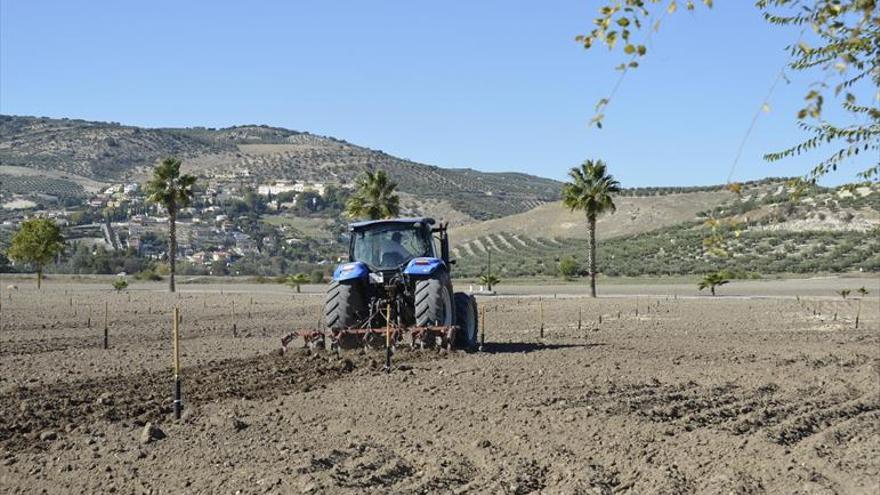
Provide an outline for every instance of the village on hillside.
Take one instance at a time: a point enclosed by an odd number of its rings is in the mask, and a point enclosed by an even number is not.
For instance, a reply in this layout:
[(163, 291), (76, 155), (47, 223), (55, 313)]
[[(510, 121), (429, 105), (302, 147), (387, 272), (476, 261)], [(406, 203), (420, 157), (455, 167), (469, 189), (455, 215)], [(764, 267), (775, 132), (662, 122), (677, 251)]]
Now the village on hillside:
[[(338, 247), (339, 236), (345, 232), (326, 219), (331, 216), (337, 217), (353, 184), (288, 181), (256, 182), (245, 168), (232, 174), (199, 177), (193, 203), (178, 213), (178, 234), (179, 254), (186, 273), (219, 275), (234, 274), (260, 274), (261, 269), (252, 265), (299, 263), (322, 266), (330, 261)], [(98, 256), (125, 258), (121, 271), (130, 273), (142, 270), (150, 260), (159, 261), (167, 258), (167, 235), (168, 215), (164, 208), (148, 202), (142, 184), (137, 182), (120, 182), (103, 187), (84, 198), (61, 197), (39, 192), (16, 194), (4, 192), (0, 184), (0, 236), (6, 240), (25, 219), (38, 216), (54, 219), (63, 229), (66, 239), (74, 252)], [(326, 231), (316, 234), (313, 229), (301, 230), (302, 225), (326, 227)], [(71, 267), (74, 273), (92, 272), (88, 266)]]

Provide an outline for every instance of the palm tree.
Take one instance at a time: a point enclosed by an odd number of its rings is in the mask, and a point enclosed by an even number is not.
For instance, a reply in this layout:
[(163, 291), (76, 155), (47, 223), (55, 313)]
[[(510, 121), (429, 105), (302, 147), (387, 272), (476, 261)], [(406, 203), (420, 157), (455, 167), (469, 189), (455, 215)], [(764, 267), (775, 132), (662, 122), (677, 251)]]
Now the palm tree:
[(356, 191), (346, 203), (346, 213), (351, 218), (367, 218), (371, 220), (396, 217), (400, 212), (399, 198), (395, 192), (397, 184), (390, 181), (388, 174), (382, 170), (375, 171), (367, 170), (356, 182)]
[(709, 287), (712, 296), (716, 296), (716, 287), (729, 283), (730, 281), (724, 272), (716, 272), (705, 275), (703, 279), (699, 283), (697, 288), (701, 291)]
[(842, 297), (842, 299), (846, 300), (849, 295), (850, 295), (851, 291), (850, 289), (842, 289), (836, 292)]
[(562, 191), (563, 203), (573, 211), (578, 210), (584, 211), (587, 217), (589, 234), (588, 267), (590, 278), (591, 296), (596, 298), (596, 223), (599, 216), (607, 212), (613, 213), (616, 209), (611, 195), (620, 192), (620, 184), (613, 176), (607, 173), (607, 165), (601, 160), (587, 160), (579, 167), (572, 168), (569, 173), (572, 181), (564, 185)]
[(289, 286), (294, 288), (298, 294), (301, 292), (301, 285), (307, 283), (309, 279), (306, 274), (302, 273), (297, 273), (299, 274), (289, 276), (286, 282)]
[(493, 287), (501, 282), (500, 278), (496, 275), (490, 272), (483, 274), (479, 277), (480, 283), (487, 286), (487, 290), (491, 292)]
[(175, 292), (175, 269), (177, 249), (176, 230), (176, 219), (179, 208), (190, 206), (194, 195), (193, 189), (196, 179), (193, 175), (180, 175), (181, 160), (170, 157), (161, 161), (153, 171), (153, 176), (146, 186), (147, 200), (162, 206), (168, 211), (169, 219), (169, 253), (170, 273), (169, 288), (170, 292)]

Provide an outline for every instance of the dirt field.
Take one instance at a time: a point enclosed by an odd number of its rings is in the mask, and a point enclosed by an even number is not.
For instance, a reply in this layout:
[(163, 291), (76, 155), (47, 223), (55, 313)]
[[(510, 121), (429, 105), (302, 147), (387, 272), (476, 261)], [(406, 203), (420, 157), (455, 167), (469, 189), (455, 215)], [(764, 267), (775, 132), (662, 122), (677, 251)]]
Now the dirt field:
[[(280, 337), (295, 327), (315, 326), (320, 311), (318, 287), (298, 296), (284, 286), (235, 284), (182, 285), (178, 297), (163, 293), (161, 284), (134, 284), (131, 291), (115, 294), (103, 284), (50, 280), (39, 294), (24, 281), (13, 291), (3, 282), (0, 345), (0, 487), (11, 493), (612, 493), (880, 493), (880, 308), (877, 279), (755, 282), (724, 286), (721, 297), (695, 297), (694, 286), (669, 284), (610, 286), (597, 301), (578, 296), (581, 288), (510, 286), (507, 296), (478, 299), (488, 312), (485, 353), (398, 350), (392, 374), (380, 372), (381, 352), (312, 355), (298, 348), (279, 355)], [(171, 420), (171, 372), (170, 309), (182, 308), (184, 419)], [(854, 329), (858, 301), (833, 296), (837, 285), (872, 289), (862, 304), (859, 329)], [(108, 309), (110, 349), (102, 349), (105, 302)], [(165, 438), (141, 438), (148, 422), (160, 428)], [(540, 334), (543, 307), (544, 338)]]

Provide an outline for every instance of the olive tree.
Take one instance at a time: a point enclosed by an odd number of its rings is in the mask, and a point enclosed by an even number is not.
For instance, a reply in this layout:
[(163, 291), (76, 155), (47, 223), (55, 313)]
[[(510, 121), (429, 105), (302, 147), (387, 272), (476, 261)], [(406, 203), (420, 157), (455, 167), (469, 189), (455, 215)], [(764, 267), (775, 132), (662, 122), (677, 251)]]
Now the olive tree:
[[(788, 47), (789, 59), (786, 67), (789, 71), (813, 73), (815, 82), (805, 90), (804, 105), (797, 113), (796, 120), (807, 136), (803, 141), (778, 151), (765, 153), (764, 158), (771, 162), (798, 155), (824, 147), (831, 147), (831, 153), (814, 165), (806, 175), (808, 182), (813, 182), (860, 153), (874, 152), (867, 169), (859, 171), (857, 175), (863, 182), (877, 182), (880, 178), (880, 160), (876, 160), (876, 150), (880, 149), (880, 108), (876, 103), (876, 89), (880, 84), (880, 11), (876, 0), (756, 0), (755, 5), (762, 13), (766, 21), (775, 26), (799, 29), (802, 35)], [(592, 22), (594, 27), (586, 34), (578, 35), (576, 39), (586, 50), (598, 45), (622, 50), (624, 57), (617, 69), (621, 71), (621, 80), (628, 70), (636, 69), (648, 52), (647, 41), (653, 32), (659, 30), (663, 17), (677, 13), (679, 6), (692, 11), (702, 3), (704, 7), (711, 8), (714, 0), (606, 0)], [(823, 111), (828, 95), (837, 99), (844, 112), (844, 123), (833, 123), (825, 119)], [(611, 94), (599, 100), (591, 123), (601, 129), (607, 107), (613, 96), (613, 89)], [(762, 110), (769, 110), (768, 101), (763, 101)], [(777, 80), (787, 78), (783, 70)]]
[(40, 290), (45, 265), (49, 263), (64, 251), (64, 238), (59, 227), (52, 219), (32, 219), (22, 222), (19, 230), (12, 239), (7, 253), (8, 257), (14, 261), (32, 265), (37, 273), (37, 286)]

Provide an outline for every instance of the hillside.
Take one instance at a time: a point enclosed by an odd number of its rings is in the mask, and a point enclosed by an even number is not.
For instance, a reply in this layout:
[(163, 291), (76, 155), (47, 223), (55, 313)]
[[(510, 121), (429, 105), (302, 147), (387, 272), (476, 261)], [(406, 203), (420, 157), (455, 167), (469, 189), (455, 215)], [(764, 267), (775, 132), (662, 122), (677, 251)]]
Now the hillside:
[(29, 182), (9, 180), (10, 191), (24, 193), (50, 186), (54, 190), (65, 189), (58, 181), (71, 183), (69, 194), (78, 195), (85, 180), (104, 183), (143, 179), (148, 168), (160, 158), (171, 155), (182, 158), (188, 170), (206, 176), (244, 176), (256, 183), (283, 179), (318, 182), (349, 182), (369, 166), (387, 170), (399, 184), (399, 189), (419, 202), (436, 202), (461, 222), (496, 218), (525, 211), (546, 202), (558, 200), (560, 184), (556, 181), (518, 173), (486, 173), (468, 169), (447, 169), (415, 162), (333, 138), (280, 128), (263, 126), (240, 126), (222, 129), (192, 128), (162, 128), (150, 129), (104, 122), (13, 116), (0, 116), (0, 162), (7, 167), (0, 171), (0, 181), (19, 176), (20, 168), (44, 171), (43, 175), (29, 174)]
[[(569, 257), (584, 263), (586, 223), (582, 213), (569, 211), (559, 200), (560, 182), (518, 173), (485, 173), (467, 169), (447, 169), (409, 161), (338, 139), (269, 126), (240, 126), (221, 129), (193, 128), (147, 129), (117, 124), (64, 119), (0, 116), (0, 179), (8, 208), (41, 208), (50, 203), (55, 214), (72, 222), (70, 238), (106, 245), (100, 230), (110, 199), (98, 192), (112, 183), (143, 181), (156, 160), (171, 154), (183, 158), (185, 169), (204, 178), (197, 207), (181, 226), (182, 249), (191, 253), (188, 263), (205, 272), (205, 255), (233, 247), (238, 264), (225, 267), (242, 273), (279, 274), (293, 266), (320, 269), (345, 251), (343, 199), (330, 194), (321, 208), (268, 206), (268, 196), (245, 203), (247, 187), (287, 181), (348, 184), (367, 167), (386, 169), (399, 184), (402, 215), (427, 215), (450, 222), (457, 276), (474, 276), (484, 271), (490, 254), (502, 278), (525, 276), (557, 276), (560, 259)], [(685, 187), (676, 186), (627, 189), (616, 197), (617, 212), (599, 218), (600, 272), (610, 275), (647, 275), (700, 273), (719, 268), (756, 273), (880, 270), (880, 192), (877, 187), (835, 190), (815, 187), (795, 197), (784, 179), (770, 178), (744, 184), (739, 195), (721, 185)], [(142, 251), (161, 254), (164, 224), (154, 219), (134, 221), (141, 198), (127, 196), (123, 189), (109, 214), (115, 215), (113, 226)], [(718, 219), (727, 256), (717, 257), (703, 242), (711, 233), (705, 223), (709, 218)], [(12, 228), (0, 229), (0, 244), (7, 242)], [(9, 209), (10, 227), (21, 215)], [(103, 196), (96, 207), (84, 200)]]
[[(727, 191), (672, 194), (647, 197), (620, 196), (615, 202), (618, 210), (614, 214), (601, 217), (597, 224), (600, 238), (608, 238), (645, 232), (658, 228), (696, 219), (700, 212), (712, 209), (731, 201), (735, 195)], [(462, 226), (452, 230), (451, 237), (455, 246), (469, 243), (487, 234), (504, 232), (513, 235), (544, 238), (562, 238), (583, 239), (587, 237), (586, 221), (583, 212), (572, 212), (559, 201), (542, 205), (526, 212), (505, 217)]]
[[(801, 197), (791, 197), (785, 185), (778, 182), (763, 182), (746, 188), (740, 196), (725, 191), (681, 193), (648, 197), (617, 197), (618, 213), (603, 216), (598, 224), (600, 272), (610, 275), (654, 275), (700, 273), (720, 269), (757, 273), (880, 270), (880, 189), (863, 187), (853, 191), (816, 189)], [(580, 215), (569, 212), (559, 203), (552, 203), (522, 214), (460, 227), (453, 230), (458, 273), (464, 276), (474, 276), (484, 272), (491, 251), (493, 268), (503, 276), (557, 276), (559, 260), (570, 256), (583, 265), (586, 259), (585, 222)], [(718, 256), (705, 247), (704, 241), (711, 233), (705, 221), (710, 218), (719, 219), (725, 255)]]

